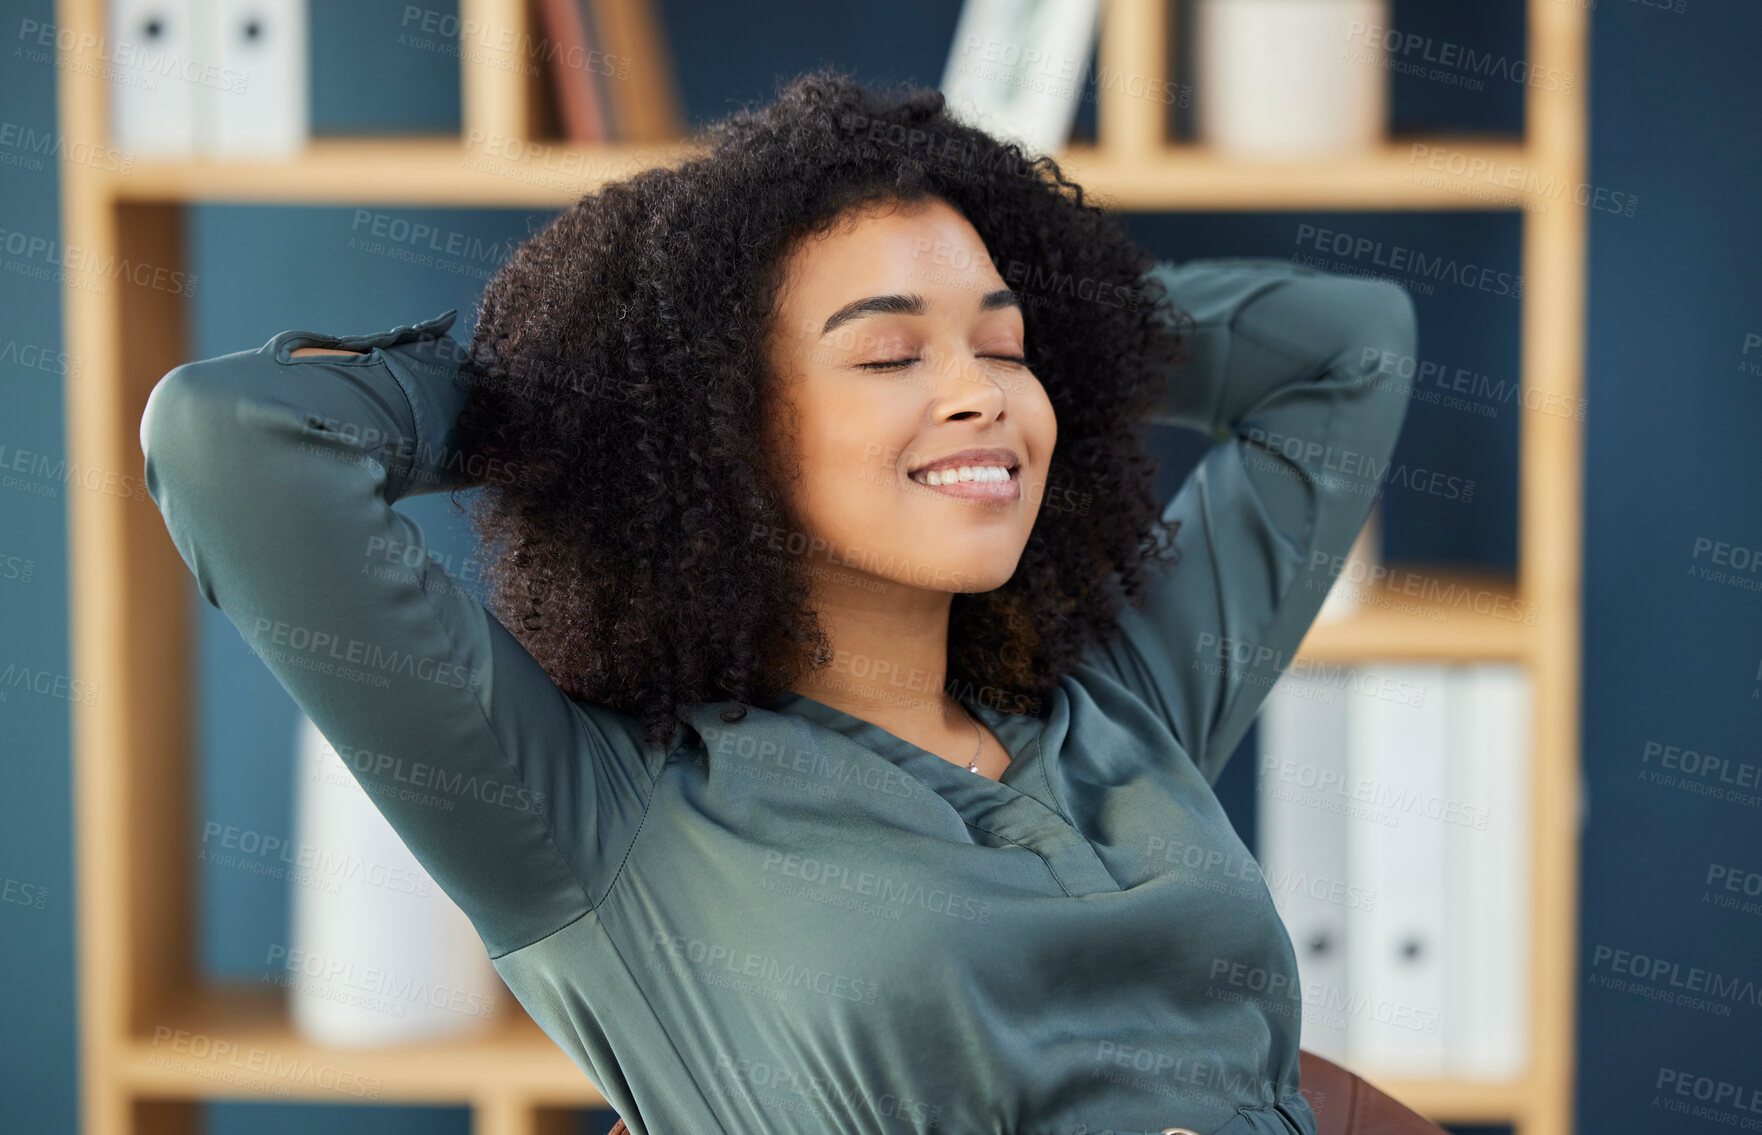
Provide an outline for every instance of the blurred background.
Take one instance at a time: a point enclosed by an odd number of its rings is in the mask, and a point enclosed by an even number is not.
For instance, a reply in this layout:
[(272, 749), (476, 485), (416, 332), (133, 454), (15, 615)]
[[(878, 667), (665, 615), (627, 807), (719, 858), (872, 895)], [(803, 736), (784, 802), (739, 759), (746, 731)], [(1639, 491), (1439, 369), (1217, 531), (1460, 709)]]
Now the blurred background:
[[(1523, 974), (1493, 979), (1503, 1006), (1480, 1040), (1515, 1029), (1514, 1069), (1488, 1081), (1433, 1050), (1430, 1065), (1378, 1065), (1349, 1020), (1305, 1022), (1304, 1042), (1372, 1078), (1456, 1131), (1629, 1133), (1762, 1129), (1762, 397), (1761, 7), (1735, 0), (1396, 0), (1385, 3), (1108, 2), (1080, 54), (1082, 79), (1035, 121), (1077, 159), (1071, 176), (1120, 202), (1121, 221), (1158, 258), (1265, 256), (1397, 280), (1412, 294), (1421, 324), (1415, 392), (1365, 556), (1423, 585), (1433, 615), (1343, 608), (1324, 655), (1406, 675), (1345, 645), (1353, 625), (1405, 662), (1465, 664), (1526, 658), (1542, 726), (1518, 729), (1524, 783), (1558, 798), (1482, 800), (1523, 839), (1486, 909), (1453, 895), (1448, 932), (1491, 923)], [(614, 1117), (570, 1088), (498, 1105), (467, 1084), (407, 1091), (368, 1054), (335, 1057), (378, 1087), (368, 1099), (288, 1078), (253, 1091), (215, 1074), (131, 1073), (127, 1128), (83, 1116), (81, 1015), (115, 990), (81, 988), (81, 936), (80, 855), (106, 866), (106, 893), (183, 894), (189, 905), (188, 958), (147, 961), (222, 987), (287, 987), (299, 881), (262, 845), (300, 846), (301, 714), (222, 614), (200, 601), (186, 572), (168, 584), (69, 553), (86, 496), (120, 497), (140, 540), (168, 539), (139, 483), (138, 403), (170, 362), (256, 348), (281, 329), (366, 334), (459, 308), (452, 336), (467, 341), (476, 298), (497, 263), (581, 190), (574, 188), (826, 61), (875, 82), (970, 83), (973, 43), (1007, 42), (1011, 6), (924, 0), (842, 5), (766, 0), (588, 4), (577, 34), (550, 4), (313, 0), (245, 17), (282, 55), (252, 62), (253, 94), (285, 87), (237, 121), (203, 120), (191, 154), (167, 105), (117, 102), (93, 74), (120, 61), (77, 34), (152, 6), (10, 0), (0, 98), (0, 745), (0, 1125), (9, 1131), (404, 1132), (607, 1131)], [(77, 720), (130, 699), (75, 654), (76, 610), (133, 595), (164, 620), (188, 620), (189, 799), (181, 842), (125, 845), (78, 824)], [(1265, 866), (1268, 762), (1265, 717), (1229, 765), (1218, 794)], [(604, 63), (494, 75), (509, 26), (542, 43), (585, 33)], [(463, 519), (429, 496), (403, 503), (453, 574), (470, 584), (475, 550)], [(1162, 496), (1171, 496), (1207, 440), (1158, 426)], [(1274, 77), (1312, 81), (1301, 121), (1277, 104)], [(1324, 951), (1283, 904), (1310, 981)], [(1107, 60), (1149, 60), (1109, 94)], [(85, 767), (139, 758), (120, 735)], [(138, 945), (118, 937), (85, 949), (131, 960)], [(146, 1038), (174, 1016), (137, 1013), (129, 1027)], [(215, 168), (199, 150), (226, 141), (238, 152)], [(1107, 39), (1113, 18), (1158, 34)], [(99, 112), (111, 114), (109, 137), (83, 132)], [(108, 254), (131, 263), (69, 275)], [(137, 648), (128, 682), (154, 668)]]

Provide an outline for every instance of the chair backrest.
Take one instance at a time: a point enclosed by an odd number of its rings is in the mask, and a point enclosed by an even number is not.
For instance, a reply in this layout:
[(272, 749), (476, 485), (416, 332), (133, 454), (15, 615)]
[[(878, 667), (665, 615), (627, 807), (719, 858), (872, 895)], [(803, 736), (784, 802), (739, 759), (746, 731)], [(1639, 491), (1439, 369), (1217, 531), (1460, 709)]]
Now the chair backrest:
[[(1424, 1118), (1349, 1070), (1312, 1052), (1300, 1050), (1300, 1088), (1318, 1121), (1318, 1135), (1448, 1135), (1447, 1131)], [(624, 1121), (619, 1118), (608, 1135), (630, 1135)]]
[(1310, 1051), (1300, 1050), (1300, 1088), (1317, 1119), (1318, 1135), (1449, 1135), (1446, 1131), (1347, 1069)]

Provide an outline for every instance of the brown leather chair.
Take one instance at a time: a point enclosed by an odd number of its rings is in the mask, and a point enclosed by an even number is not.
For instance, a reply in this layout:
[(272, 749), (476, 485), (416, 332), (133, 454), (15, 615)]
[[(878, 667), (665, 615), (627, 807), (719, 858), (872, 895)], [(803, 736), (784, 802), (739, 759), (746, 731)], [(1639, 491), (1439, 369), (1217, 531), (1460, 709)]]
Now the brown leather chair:
[(1300, 1090), (1317, 1118), (1318, 1135), (1448, 1135), (1444, 1130), (1349, 1070), (1312, 1052), (1300, 1050)]
[[(1318, 1120), (1318, 1135), (1448, 1135), (1445, 1131), (1345, 1068), (1306, 1050), (1300, 1050), (1300, 1089)], [(621, 1117), (611, 1129), (610, 1135), (630, 1135)]]

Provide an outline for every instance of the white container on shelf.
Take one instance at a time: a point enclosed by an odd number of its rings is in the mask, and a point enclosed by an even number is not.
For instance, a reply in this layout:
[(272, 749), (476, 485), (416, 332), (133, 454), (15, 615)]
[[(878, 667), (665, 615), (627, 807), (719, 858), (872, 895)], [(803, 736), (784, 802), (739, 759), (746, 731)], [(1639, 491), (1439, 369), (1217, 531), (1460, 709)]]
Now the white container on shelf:
[(306, 1037), (335, 1047), (364, 1048), (463, 1036), (489, 1029), (507, 1010), (509, 995), (469, 919), (424, 871), (335, 750), (303, 713), (298, 733), (296, 808), (299, 876), (294, 879), (291, 941), (284, 951), (271, 946), (266, 961), (267, 977), (287, 990), (292, 1024)]
[(1388, 0), (1197, 0), (1194, 16), (1194, 61), (1199, 141), (1222, 152), (1249, 158), (1311, 158), (1364, 151), (1381, 145), (1386, 134), (1388, 84), (1383, 36), (1388, 26)]

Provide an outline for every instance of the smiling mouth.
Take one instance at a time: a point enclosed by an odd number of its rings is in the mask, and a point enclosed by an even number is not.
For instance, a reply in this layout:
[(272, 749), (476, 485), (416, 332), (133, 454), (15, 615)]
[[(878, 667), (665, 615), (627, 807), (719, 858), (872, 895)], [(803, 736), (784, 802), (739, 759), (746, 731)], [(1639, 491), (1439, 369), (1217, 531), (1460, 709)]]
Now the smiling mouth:
[[(911, 481), (933, 493), (954, 498), (981, 501), (1014, 501), (1021, 497), (1020, 466), (1007, 467), (995, 465), (970, 467), (964, 480), (959, 468), (917, 472), (909, 475)], [(938, 483), (930, 483), (933, 475)]]

